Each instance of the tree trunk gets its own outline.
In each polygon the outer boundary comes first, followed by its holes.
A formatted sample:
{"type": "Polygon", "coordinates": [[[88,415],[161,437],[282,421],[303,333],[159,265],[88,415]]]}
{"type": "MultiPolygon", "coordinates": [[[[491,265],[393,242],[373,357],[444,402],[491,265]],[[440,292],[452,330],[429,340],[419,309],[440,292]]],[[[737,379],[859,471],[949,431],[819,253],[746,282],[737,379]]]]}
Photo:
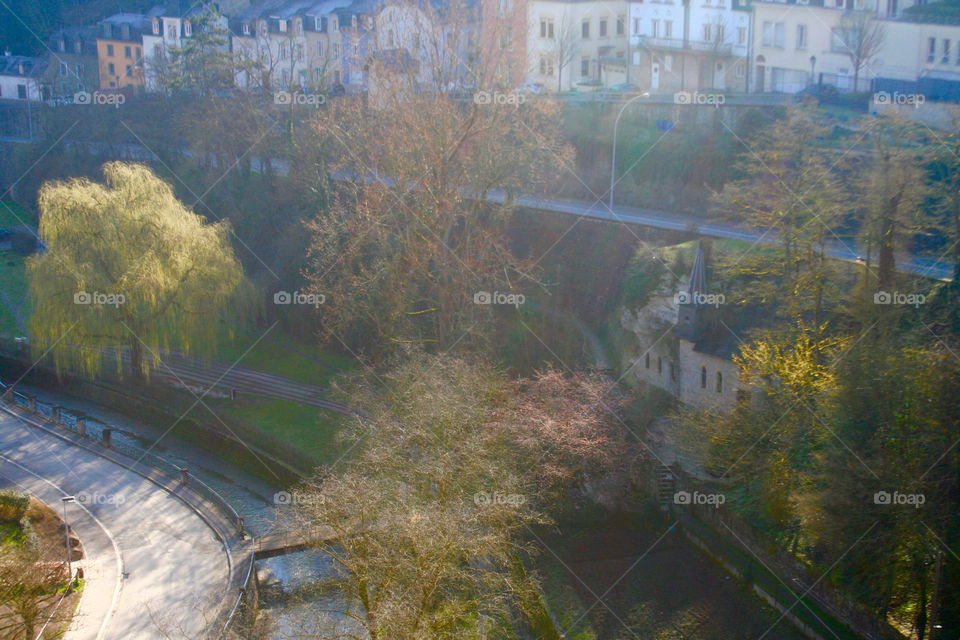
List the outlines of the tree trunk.
{"type": "Polygon", "coordinates": [[[925,574],[921,573],[919,576],[920,598],[920,602],[914,624],[917,634],[917,640],[924,640],[926,635],[928,599],[927,594],[927,583],[925,574]]]}
{"type": "Polygon", "coordinates": [[[131,374],[134,381],[140,382],[145,379],[143,365],[143,353],[142,346],[139,340],[136,336],[132,336],[130,344],[130,352],[131,374]]]}
{"type": "Polygon", "coordinates": [[[879,281],[878,285],[880,290],[886,290],[892,287],[894,283],[895,266],[894,245],[893,247],[894,224],[892,217],[887,215],[882,222],[882,229],[878,259],[878,272],[879,281]]]}

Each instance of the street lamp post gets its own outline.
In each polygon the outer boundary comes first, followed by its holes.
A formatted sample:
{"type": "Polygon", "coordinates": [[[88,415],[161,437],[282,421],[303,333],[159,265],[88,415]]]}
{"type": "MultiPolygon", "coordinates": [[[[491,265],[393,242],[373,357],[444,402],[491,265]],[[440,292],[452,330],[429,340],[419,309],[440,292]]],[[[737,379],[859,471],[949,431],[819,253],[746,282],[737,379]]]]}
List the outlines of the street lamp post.
{"type": "Polygon", "coordinates": [[[649,92],[645,92],[632,98],[625,103],[619,111],[614,124],[611,160],[611,173],[610,188],[609,207],[612,213],[614,203],[615,173],[616,146],[616,142],[619,119],[630,104],[637,100],[650,96],[649,92]]]}
{"type": "Polygon", "coordinates": [[[66,506],[68,502],[75,502],[75,496],[67,496],[62,498],[64,517],[65,547],[66,557],[68,568],[68,576],[71,582],[73,576],[72,572],[71,555],[69,532],[70,529],[67,518],[67,511],[66,506]]]}

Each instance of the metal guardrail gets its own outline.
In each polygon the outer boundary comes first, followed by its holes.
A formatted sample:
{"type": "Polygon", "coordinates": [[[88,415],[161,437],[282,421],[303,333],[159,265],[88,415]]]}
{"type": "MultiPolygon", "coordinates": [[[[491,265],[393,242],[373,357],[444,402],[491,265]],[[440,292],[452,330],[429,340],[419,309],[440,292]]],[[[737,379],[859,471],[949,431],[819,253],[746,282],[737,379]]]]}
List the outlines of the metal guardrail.
{"type": "MultiPolygon", "coordinates": [[[[112,434],[116,427],[79,412],[75,413],[60,405],[44,402],[37,397],[21,393],[0,380],[0,401],[14,404],[82,437],[91,437],[91,426],[94,431],[99,430],[100,439],[110,449],[133,459],[132,471],[138,464],[161,472],[171,480],[184,482],[202,499],[208,502],[224,516],[242,538],[246,535],[244,529],[244,520],[229,503],[216,491],[194,475],[189,475],[189,471],[153,453],[130,444],[113,440],[112,434]]],[[[245,595],[245,588],[242,588],[230,609],[222,629],[216,636],[218,640],[224,639],[245,595]]],[[[248,585],[254,565],[252,557],[246,571],[243,584],[248,585]]],[[[251,540],[251,547],[255,546],[255,540],[251,540]]]]}

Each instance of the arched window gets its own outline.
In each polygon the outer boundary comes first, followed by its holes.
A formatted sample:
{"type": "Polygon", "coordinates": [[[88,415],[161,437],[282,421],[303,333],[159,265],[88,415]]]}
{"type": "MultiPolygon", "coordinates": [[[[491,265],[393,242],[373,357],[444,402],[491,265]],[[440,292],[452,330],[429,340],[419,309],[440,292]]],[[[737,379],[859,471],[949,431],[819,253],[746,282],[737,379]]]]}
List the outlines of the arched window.
{"type": "Polygon", "coordinates": [[[650,355],[648,351],[645,355],[645,367],[646,369],[650,369],[650,355]]]}
{"type": "Polygon", "coordinates": [[[723,382],[722,373],[718,371],[716,375],[716,384],[715,391],[718,393],[722,393],[723,389],[723,382]]]}
{"type": "Polygon", "coordinates": [[[707,372],[706,367],[702,367],[700,374],[700,386],[705,389],[707,385],[707,372]]]}

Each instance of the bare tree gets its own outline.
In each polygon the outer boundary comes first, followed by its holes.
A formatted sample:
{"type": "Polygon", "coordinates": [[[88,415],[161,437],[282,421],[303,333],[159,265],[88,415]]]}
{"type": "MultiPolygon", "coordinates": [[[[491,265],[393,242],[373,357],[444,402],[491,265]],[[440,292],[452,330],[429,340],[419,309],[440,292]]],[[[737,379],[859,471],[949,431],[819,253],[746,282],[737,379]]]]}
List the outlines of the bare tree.
{"type": "Polygon", "coordinates": [[[38,542],[29,540],[21,546],[3,545],[0,549],[0,637],[34,640],[40,627],[49,620],[56,624],[68,621],[73,614],[67,606],[61,609],[58,605],[63,596],[68,579],[64,562],[52,559],[63,554],[62,549],[40,547],[38,542]]]}
{"type": "Polygon", "coordinates": [[[579,35],[578,26],[568,11],[565,11],[562,18],[556,35],[554,48],[558,77],[558,91],[563,91],[562,78],[563,70],[573,62],[579,50],[579,35]]]}
{"type": "Polygon", "coordinates": [[[870,13],[865,11],[848,11],[841,19],[838,33],[835,29],[835,37],[840,39],[841,46],[844,52],[850,60],[854,71],[853,86],[853,91],[857,92],[860,73],[872,63],[883,45],[885,31],[882,23],[874,19],[870,13]]]}
{"type": "Polygon", "coordinates": [[[410,352],[397,360],[402,364],[359,379],[349,394],[353,401],[366,407],[372,417],[357,420],[346,436],[358,453],[332,473],[321,471],[298,495],[300,525],[327,532],[317,545],[339,570],[335,586],[348,596],[344,613],[354,621],[354,629],[327,628],[321,638],[436,639],[475,637],[487,623],[505,628],[515,613],[535,613],[531,580],[518,567],[520,555],[530,550],[523,528],[548,521],[559,491],[567,491],[604,472],[625,447],[611,432],[601,380],[587,376],[572,379],[550,369],[529,380],[511,381],[484,361],[410,352]]]}

